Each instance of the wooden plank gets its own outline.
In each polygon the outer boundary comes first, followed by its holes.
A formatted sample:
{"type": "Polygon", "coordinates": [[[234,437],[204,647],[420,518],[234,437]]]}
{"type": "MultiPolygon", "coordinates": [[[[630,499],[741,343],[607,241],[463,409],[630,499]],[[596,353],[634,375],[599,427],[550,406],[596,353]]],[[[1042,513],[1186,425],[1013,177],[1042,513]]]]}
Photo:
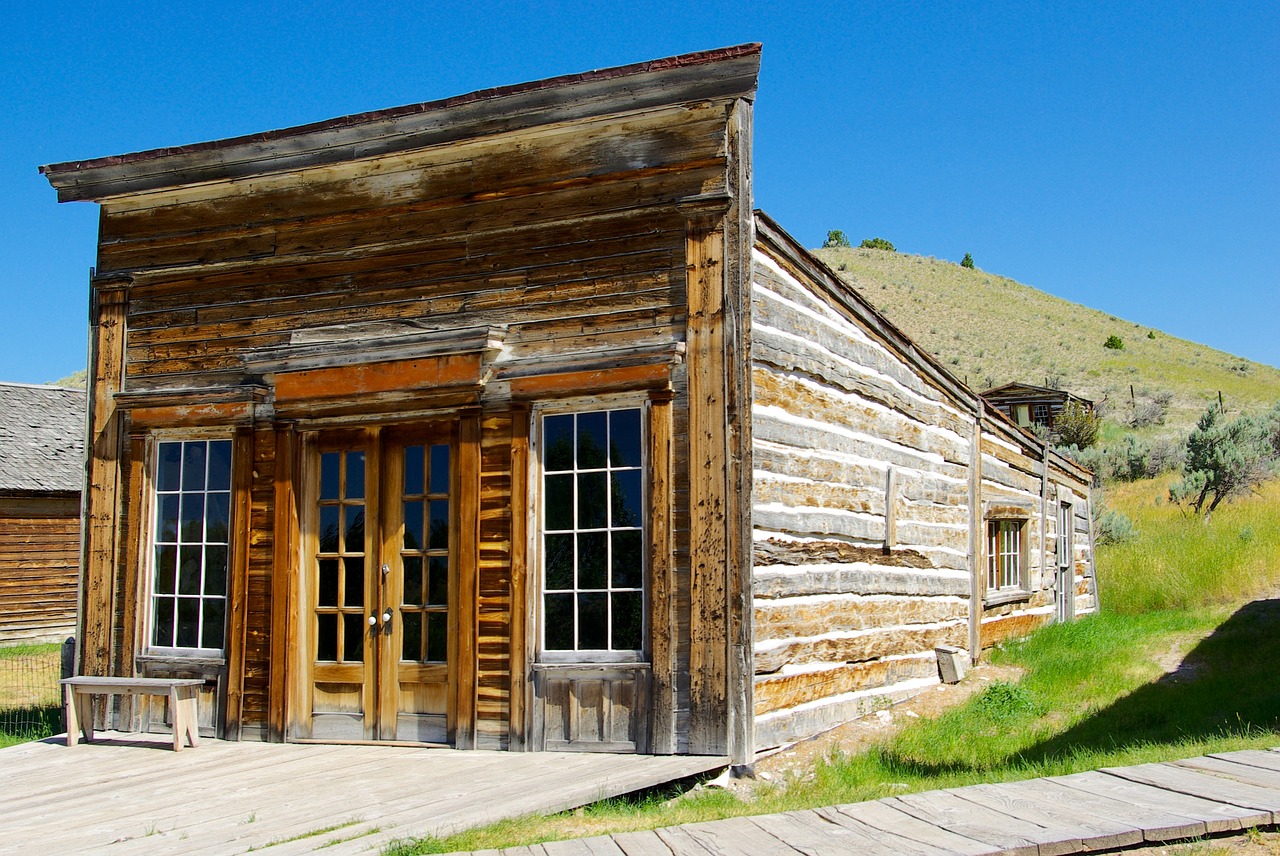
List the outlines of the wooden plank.
{"type": "Polygon", "coordinates": [[[118,502],[120,486],[121,428],[113,397],[122,386],[128,292],[123,283],[96,284],[93,291],[93,330],[91,335],[90,386],[93,392],[89,416],[89,458],[82,588],[78,637],[80,653],[79,667],[82,674],[103,675],[110,671],[114,606],[118,502]]]}
{"type": "Polygon", "coordinates": [[[1138,831],[1144,841],[1167,841],[1204,834],[1204,824],[1192,817],[1158,808],[1145,801],[1142,793],[1107,796],[1067,786],[1057,779],[1035,779],[1017,783],[1018,792],[1021,796],[1054,806],[1068,805],[1095,818],[1129,826],[1138,831]]]}
{"type": "Polygon", "coordinates": [[[1055,831],[1062,840],[1069,840],[1086,850],[1103,850],[1135,845],[1143,841],[1142,831],[1133,825],[1114,821],[1067,803],[1041,800],[1018,783],[1003,784],[984,784],[953,789],[948,791],[963,799],[1055,831]]]}
{"type": "Polygon", "coordinates": [[[750,854],[754,856],[796,856],[797,851],[744,816],[658,829],[654,832],[670,849],[675,856],[692,856],[732,854],[750,854]]]}
{"type": "Polygon", "coordinates": [[[472,413],[461,416],[459,428],[458,458],[456,467],[459,535],[457,551],[458,573],[457,605],[458,633],[456,653],[455,728],[452,744],[458,749],[473,748],[475,739],[478,665],[476,645],[479,601],[478,572],[481,460],[481,426],[479,413],[472,413]]]}
{"type": "Polygon", "coordinates": [[[1216,756],[1205,756],[1174,762],[1175,766],[1189,768],[1229,778],[1255,786],[1276,790],[1280,790],[1280,769],[1269,769],[1246,761],[1228,757],[1216,756]]]}
{"type": "Polygon", "coordinates": [[[803,853],[826,854],[858,853],[870,856],[901,856],[904,852],[899,842],[886,841],[884,836],[851,824],[842,824],[814,811],[795,811],[783,813],[751,817],[751,821],[789,846],[803,853]]]}
{"type": "Polygon", "coordinates": [[[1174,840],[1236,830],[1263,822],[1262,817],[1269,815],[1209,799],[1205,799],[1130,780],[1098,771],[1056,777],[1046,780],[1089,794],[1109,798],[1164,815],[1172,815],[1185,818],[1185,823],[1176,826],[1172,824],[1143,829],[1146,840],[1174,840]]]}
{"type": "Polygon", "coordinates": [[[511,479],[510,500],[510,623],[510,646],[509,667],[510,675],[508,740],[511,751],[522,751],[530,747],[528,710],[529,694],[530,652],[534,650],[529,635],[532,628],[527,616],[536,613],[530,600],[531,591],[536,591],[536,585],[530,587],[528,553],[532,507],[529,481],[530,455],[529,446],[530,416],[527,408],[512,408],[510,463],[511,479]]]}
{"type": "Polygon", "coordinates": [[[297,656],[290,654],[290,642],[294,635],[290,628],[291,603],[295,596],[297,577],[295,540],[298,532],[296,496],[294,492],[295,450],[295,435],[291,425],[282,425],[275,430],[272,538],[269,687],[268,696],[267,727],[268,740],[284,741],[288,716],[288,668],[297,656]]]}
{"type": "Polygon", "coordinates": [[[1208,774],[1166,763],[1154,763],[1118,768],[1102,768],[1099,772],[1185,794],[1259,812],[1255,826],[1274,823],[1273,813],[1280,810],[1280,793],[1269,789],[1208,774]]]}
{"type": "Polygon", "coordinates": [[[883,801],[918,819],[927,821],[949,831],[999,847],[1010,856],[1033,856],[1076,852],[1080,847],[1059,849],[1043,827],[974,805],[947,793],[934,791],[889,798],[883,801]]]}
{"type": "Polygon", "coordinates": [[[902,811],[884,800],[836,806],[817,810],[836,822],[857,823],[879,832],[890,842],[902,838],[901,853],[944,853],[962,856],[983,856],[1000,852],[1000,848],[940,827],[902,811]]]}
{"type": "Polygon", "coordinates": [[[1268,770],[1280,771],[1280,751],[1272,750],[1240,750],[1222,753],[1213,753],[1205,757],[1227,760],[1235,763],[1246,764],[1268,770]]]}
{"type": "Polygon", "coordinates": [[[726,608],[729,553],[727,507],[728,483],[726,389],[728,374],[725,351],[724,234],[711,217],[690,221],[687,242],[687,283],[688,305],[687,345],[689,420],[689,458],[698,465],[691,468],[689,488],[690,523],[689,714],[688,736],[690,752],[719,755],[727,750],[729,709],[728,660],[731,628],[726,608]]]}
{"type": "MultiPolygon", "coordinates": [[[[144,569],[150,567],[147,554],[149,548],[148,525],[150,506],[147,500],[149,494],[146,467],[148,442],[144,436],[133,435],[129,437],[128,466],[128,512],[126,516],[124,579],[121,587],[122,603],[120,612],[121,632],[121,652],[115,670],[117,674],[133,675],[135,671],[136,653],[146,650],[147,641],[144,637],[146,624],[139,604],[150,608],[150,598],[144,569]]],[[[137,727],[136,708],[132,695],[120,699],[119,719],[131,729],[137,727]]]]}
{"type": "Polygon", "coordinates": [[[649,420],[648,479],[649,515],[646,522],[649,539],[649,574],[650,632],[649,645],[652,669],[651,751],[657,754],[670,754],[676,751],[676,688],[675,657],[678,629],[675,612],[676,588],[674,561],[673,518],[674,513],[672,392],[664,391],[650,394],[649,420]]]}
{"type": "Polygon", "coordinates": [[[614,841],[626,856],[673,856],[673,852],[654,831],[649,830],[631,832],[615,833],[611,836],[614,841]]]}
{"type": "Polygon", "coordinates": [[[244,709],[244,683],[246,663],[245,651],[247,630],[250,518],[250,494],[253,478],[254,438],[250,429],[238,429],[233,438],[231,532],[230,539],[228,605],[226,648],[227,671],[226,710],[221,733],[228,739],[239,739],[244,709]]]}

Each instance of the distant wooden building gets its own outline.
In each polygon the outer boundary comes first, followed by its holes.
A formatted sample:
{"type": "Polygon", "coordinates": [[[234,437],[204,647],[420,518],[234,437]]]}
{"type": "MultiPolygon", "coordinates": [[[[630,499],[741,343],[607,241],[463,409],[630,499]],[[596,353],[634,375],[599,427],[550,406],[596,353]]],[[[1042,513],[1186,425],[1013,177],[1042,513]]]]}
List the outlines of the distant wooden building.
{"type": "Polygon", "coordinates": [[[504,88],[247,137],[41,168],[64,199],[102,204],[98,270],[93,280],[92,454],[82,659],[85,672],[206,677],[205,722],[230,739],[405,740],[465,747],[725,754],[737,760],[937,682],[934,645],[948,642],[974,651],[1053,619],[1093,609],[1088,474],[1008,423],[751,205],[751,129],[760,47],[747,45],[504,88]]]}
{"type": "Polygon", "coordinates": [[[80,497],[84,480],[85,390],[0,382],[0,645],[35,642],[59,642],[74,633],[80,562],[80,497]]]}
{"type": "Polygon", "coordinates": [[[980,393],[983,397],[1022,428],[1043,427],[1051,432],[1060,413],[1071,401],[1079,404],[1088,412],[1092,413],[1094,409],[1093,402],[1063,390],[1018,383],[1011,383],[980,393]]]}

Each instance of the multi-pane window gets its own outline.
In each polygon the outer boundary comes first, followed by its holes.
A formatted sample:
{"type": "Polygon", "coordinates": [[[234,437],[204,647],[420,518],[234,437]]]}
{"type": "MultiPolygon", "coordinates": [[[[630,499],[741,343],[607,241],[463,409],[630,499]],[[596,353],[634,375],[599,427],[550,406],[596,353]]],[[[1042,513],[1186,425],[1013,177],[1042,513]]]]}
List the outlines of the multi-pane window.
{"type": "Polygon", "coordinates": [[[1048,404],[1036,403],[1033,407],[1033,419],[1036,425],[1048,425],[1050,421],[1050,408],[1048,404]]]}
{"type": "Polygon", "coordinates": [[[323,452],[320,459],[319,532],[316,557],[317,575],[316,610],[316,660],[331,662],[362,662],[364,658],[365,612],[365,454],[363,449],[323,452]]]}
{"type": "Polygon", "coordinates": [[[994,520],[988,522],[988,571],[987,586],[989,590],[1014,589],[1022,589],[1022,546],[1024,522],[1020,520],[994,520]]]}
{"type": "Polygon", "coordinates": [[[153,564],[151,645],[161,648],[222,650],[224,646],[229,555],[231,461],[231,440],[200,440],[160,441],[156,448],[155,513],[153,532],[153,564]]]}
{"type": "Polygon", "coordinates": [[[406,446],[404,450],[404,479],[401,499],[404,525],[400,554],[403,571],[403,594],[400,612],[403,629],[401,659],[408,662],[444,662],[448,660],[449,535],[450,447],[446,444],[406,446]]]}
{"type": "Polygon", "coordinates": [[[542,490],[543,646],[545,651],[595,651],[638,652],[644,648],[644,482],[642,466],[642,414],[639,407],[545,416],[542,421],[542,490]]]}

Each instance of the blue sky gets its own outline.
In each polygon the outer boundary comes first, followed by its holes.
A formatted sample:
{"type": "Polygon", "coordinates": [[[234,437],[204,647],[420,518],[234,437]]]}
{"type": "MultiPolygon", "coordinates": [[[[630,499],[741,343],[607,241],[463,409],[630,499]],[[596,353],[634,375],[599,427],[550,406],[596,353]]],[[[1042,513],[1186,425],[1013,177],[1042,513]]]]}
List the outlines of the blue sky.
{"type": "Polygon", "coordinates": [[[44,382],[68,375],[86,362],[87,276],[94,259],[97,207],[87,202],[59,205],[36,165],[222,138],[562,74],[750,41],[765,44],[755,120],[756,203],[810,247],[838,227],[855,239],[883,235],[904,251],[958,260],[969,251],[980,267],[1124,318],[1276,366],[1280,357],[1280,3],[778,3],[722,2],[297,4],[232,2],[170,3],[8,3],[0,14],[6,49],[0,53],[0,182],[6,203],[0,208],[0,381],[44,382]]]}

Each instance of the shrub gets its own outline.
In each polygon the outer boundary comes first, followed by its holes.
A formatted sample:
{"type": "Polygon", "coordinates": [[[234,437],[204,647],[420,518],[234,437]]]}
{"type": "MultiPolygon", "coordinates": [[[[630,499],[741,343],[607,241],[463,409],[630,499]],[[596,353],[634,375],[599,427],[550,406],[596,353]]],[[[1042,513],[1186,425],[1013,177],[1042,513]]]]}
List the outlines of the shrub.
{"type": "Polygon", "coordinates": [[[896,252],[895,246],[889,241],[879,237],[874,238],[865,239],[860,243],[860,248],[865,248],[886,250],[890,252],[896,252]]]}
{"type": "Polygon", "coordinates": [[[1148,332],[1147,337],[1147,338],[1152,340],[1156,339],[1156,335],[1154,330],[1148,332]]]}
{"type": "Polygon", "coordinates": [[[1168,488],[1170,501],[1187,506],[1207,519],[1222,501],[1246,492],[1261,483],[1274,472],[1276,459],[1271,440],[1270,414],[1258,420],[1244,414],[1228,424],[1219,406],[1211,405],[1200,418],[1187,440],[1183,477],[1168,488]]]}
{"type": "Polygon", "coordinates": [[[1122,513],[1108,507],[1100,491],[1095,493],[1092,507],[1094,544],[1097,546],[1111,544],[1122,544],[1136,539],[1139,533],[1132,520],[1122,513]]]}
{"type": "Polygon", "coordinates": [[[823,246],[825,248],[846,248],[851,247],[851,243],[843,231],[838,229],[829,231],[823,246]]]}
{"type": "Polygon", "coordinates": [[[1105,348],[1117,350],[1121,350],[1125,347],[1122,340],[1119,336],[1113,334],[1108,337],[1104,344],[1105,348]]]}
{"type": "Polygon", "coordinates": [[[975,263],[970,253],[966,252],[960,264],[963,267],[970,269],[975,269],[975,263]]]}
{"type": "Polygon", "coordinates": [[[1054,422],[1054,429],[1063,444],[1083,449],[1093,446],[1097,441],[1101,419],[1078,401],[1069,401],[1059,413],[1054,422]]]}

